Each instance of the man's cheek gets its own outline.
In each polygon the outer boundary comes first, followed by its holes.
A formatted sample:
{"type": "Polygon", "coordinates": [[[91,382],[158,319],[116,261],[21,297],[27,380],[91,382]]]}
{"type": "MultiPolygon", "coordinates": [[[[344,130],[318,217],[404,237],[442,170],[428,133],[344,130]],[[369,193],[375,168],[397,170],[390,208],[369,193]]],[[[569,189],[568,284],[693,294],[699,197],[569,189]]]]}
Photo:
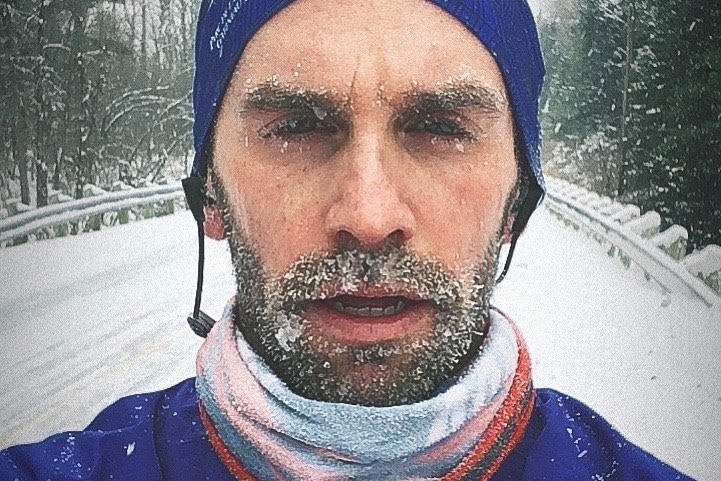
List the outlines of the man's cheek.
{"type": "Polygon", "coordinates": [[[247,209],[247,235],[257,248],[265,267],[271,272],[278,273],[285,269],[302,256],[321,251],[325,251],[333,248],[326,236],[322,221],[322,211],[312,194],[294,189],[281,188],[274,192],[265,190],[253,200],[252,208],[247,209]]]}
{"type": "Polygon", "coordinates": [[[309,254],[318,249],[311,240],[308,227],[304,219],[299,217],[287,218],[278,211],[270,211],[265,215],[257,213],[248,220],[248,238],[256,248],[265,269],[272,275],[278,275],[301,257],[309,254]]]}

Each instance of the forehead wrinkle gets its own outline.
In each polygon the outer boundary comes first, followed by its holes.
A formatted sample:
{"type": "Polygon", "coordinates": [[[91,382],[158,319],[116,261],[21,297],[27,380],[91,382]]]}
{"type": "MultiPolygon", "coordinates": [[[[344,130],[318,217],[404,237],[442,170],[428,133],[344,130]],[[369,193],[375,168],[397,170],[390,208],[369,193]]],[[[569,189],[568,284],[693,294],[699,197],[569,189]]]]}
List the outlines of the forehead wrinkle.
{"type": "Polygon", "coordinates": [[[298,109],[314,110],[318,109],[323,110],[331,114],[341,112],[347,108],[348,101],[341,98],[325,89],[317,89],[305,87],[281,86],[269,84],[247,89],[242,99],[240,111],[258,110],[263,111],[298,109]]]}
{"type": "Polygon", "coordinates": [[[399,110],[407,112],[414,112],[440,110],[450,110],[458,108],[473,107],[490,114],[501,114],[507,110],[508,105],[504,92],[475,83],[461,83],[446,86],[431,90],[421,90],[417,87],[403,95],[399,110]]]}

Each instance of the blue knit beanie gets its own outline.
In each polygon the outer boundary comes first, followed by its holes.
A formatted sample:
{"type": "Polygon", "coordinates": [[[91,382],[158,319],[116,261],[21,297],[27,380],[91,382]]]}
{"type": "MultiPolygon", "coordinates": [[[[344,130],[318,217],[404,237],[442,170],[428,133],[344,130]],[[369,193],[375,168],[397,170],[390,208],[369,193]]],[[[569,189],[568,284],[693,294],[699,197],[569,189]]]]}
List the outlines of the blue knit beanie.
{"type": "MultiPolygon", "coordinates": [[[[428,0],[447,12],[468,28],[493,55],[502,73],[510,99],[515,122],[532,178],[540,189],[545,192],[540,156],[540,125],[538,115],[539,100],[544,72],[537,31],[532,14],[525,0],[428,0]]],[[[204,151],[217,110],[237,62],[245,46],[262,25],[294,0],[202,0],[197,29],[193,98],[194,104],[194,140],[195,154],[192,175],[204,177],[207,169],[204,151]]]]}

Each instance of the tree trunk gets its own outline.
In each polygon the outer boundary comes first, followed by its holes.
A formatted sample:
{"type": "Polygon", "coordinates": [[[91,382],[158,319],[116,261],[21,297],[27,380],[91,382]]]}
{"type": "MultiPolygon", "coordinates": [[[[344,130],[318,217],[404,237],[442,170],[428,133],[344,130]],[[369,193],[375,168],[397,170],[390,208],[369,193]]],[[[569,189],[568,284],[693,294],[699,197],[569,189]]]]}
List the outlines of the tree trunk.
{"type": "Polygon", "coordinates": [[[59,147],[57,152],[55,164],[53,170],[53,174],[52,181],[53,189],[57,191],[62,190],[63,186],[61,183],[61,173],[63,161],[63,148],[59,147]]]}
{"type": "Polygon", "coordinates": [[[29,206],[31,202],[29,175],[27,152],[19,153],[17,138],[17,132],[10,132],[10,149],[9,154],[11,162],[12,161],[17,159],[19,175],[21,202],[29,206]]]}
{"type": "Polygon", "coordinates": [[[26,155],[20,155],[18,160],[19,166],[20,181],[21,195],[21,202],[29,206],[31,202],[30,191],[29,177],[28,164],[28,160],[26,155]]]}
{"type": "MultiPolygon", "coordinates": [[[[39,62],[36,68],[35,102],[37,106],[36,131],[36,135],[34,145],[34,153],[36,180],[36,206],[41,207],[48,204],[48,173],[47,162],[44,160],[47,153],[47,145],[49,136],[48,115],[46,108],[45,96],[43,78],[43,67],[42,62],[39,62]]],[[[38,11],[39,22],[38,23],[38,37],[39,51],[43,51],[44,46],[46,39],[44,30],[45,20],[46,6],[44,2],[38,11]]]]}
{"type": "Polygon", "coordinates": [[[629,110],[628,106],[629,98],[630,75],[633,52],[633,43],[632,39],[634,10],[633,12],[633,0],[628,0],[628,5],[626,9],[626,17],[625,21],[626,31],[625,59],[623,67],[623,83],[621,116],[619,134],[620,139],[619,146],[620,151],[619,156],[619,171],[617,191],[617,199],[625,194],[628,173],[627,156],[627,127],[629,110]]]}
{"type": "Polygon", "coordinates": [[[36,180],[36,203],[37,207],[42,207],[48,205],[48,171],[47,164],[41,154],[35,156],[36,180]]]}
{"type": "Polygon", "coordinates": [[[143,65],[146,65],[147,61],[147,33],[146,10],[146,5],[144,1],[141,6],[141,53],[143,65]]]}

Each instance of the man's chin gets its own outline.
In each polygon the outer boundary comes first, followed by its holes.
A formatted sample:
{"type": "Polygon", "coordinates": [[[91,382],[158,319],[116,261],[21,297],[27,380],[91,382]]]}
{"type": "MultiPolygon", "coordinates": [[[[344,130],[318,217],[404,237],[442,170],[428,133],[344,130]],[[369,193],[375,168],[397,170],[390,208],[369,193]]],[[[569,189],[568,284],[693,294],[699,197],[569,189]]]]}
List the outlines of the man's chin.
{"type": "Polygon", "coordinates": [[[413,353],[402,347],[383,344],[374,344],[362,348],[358,347],[342,352],[337,352],[328,357],[321,370],[315,377],[318,382],[315,386],[297,385],[295,390],[305,397],[322,401],[381,407],[413,403],[430,397],[431,383],[422,381],[427,377],[427,373],[418,373],[417,357],[413,353]]]}
{"type": "Polygon", "coordinates": [[[380,407],[413,403],[432,397],[440,378],[447,378],[452,369],[451,360],[443,356],[444,348],[440,346],[436,326],[438,320],[431,303],[420,303],[417,307],[408,310],[398,319],[372,322],[368,320],[346,319],[339,323],[336,314],[321,313],[322,309],[304,311],[302,332],[294,345],[300,349],[284,359],[283,366],[276,366],[276,371],[292,391],[304,397],[320,401],[380,407]],[[347,327],[352,322],[360,325],[347,327]],[[309,311],[316,315],[307,315],[309,311]],[[326,324],[332,322],[332,327],[326,324]]]}
{"type": "Polygon", "coordinates": [[[441,310],[432,301],[406,298],[402,302],[395,296],[391,299],[351,299],[348,294],[319,301],[306,301],[300,310],[274,311],[263,316],[266,322],[248,323],[241,330],[259,355],[291,390],[300,396],[319,401],[382,407],[419,402],[432,397],[438,387],[453,377],[479,348],[483,338],[483,316],[473,316],[462,310],[441,310]],[[385,311],[354,311],[352,305],[367,307],[367,303],[395,305],[385,316],[385,311]],[[333,306],[337,301],[344,305],[333,306]]]}

